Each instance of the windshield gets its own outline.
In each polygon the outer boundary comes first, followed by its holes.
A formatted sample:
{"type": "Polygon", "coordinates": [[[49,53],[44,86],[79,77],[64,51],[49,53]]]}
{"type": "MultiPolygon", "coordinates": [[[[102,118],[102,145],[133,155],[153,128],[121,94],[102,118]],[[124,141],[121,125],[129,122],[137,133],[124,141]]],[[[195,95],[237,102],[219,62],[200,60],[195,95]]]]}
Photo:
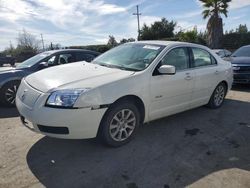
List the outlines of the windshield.
{"type": "Polygon", "coordinates": [[[50,53],[52,52],[45,52],[41,53],[32,57],[21,63],[17,65],[17,68],[25,68],[30,67],[34,65],[38,62],[47,57],[52,54],[50,53]]]}
{"type": "Polygon", "coordinates": [[[235,51],[232,55],[234,57],[250,57],[250,47],[241,47],[241,48],[235,51]]]}
{"type": "Polygon", "coordinates": [[[119,68],[124,70],[139,71],[146,69],[153,61],[164,48],[166,46],[158,45],[147,44],[137,43],[129,43],[127,44],[121,45],[101,55],[94,60],[93,63],[98,64],[102,66],[106,66],[112,68],[119,68]]]}

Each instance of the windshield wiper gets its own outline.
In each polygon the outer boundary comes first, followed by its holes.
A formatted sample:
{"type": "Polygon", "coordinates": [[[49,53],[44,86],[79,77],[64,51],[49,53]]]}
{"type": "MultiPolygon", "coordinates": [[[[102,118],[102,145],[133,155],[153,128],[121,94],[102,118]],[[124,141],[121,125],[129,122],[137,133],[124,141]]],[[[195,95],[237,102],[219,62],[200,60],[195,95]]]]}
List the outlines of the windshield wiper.
{"type": "Polygon", "coordinates": [[[122,70],[135,71],[140,71],[140,70],[133,68],[126,67],[118,66],[116,67],[122,70]]]}
{"type": "Polygon", "coordinates": [[[93,64],[95,64],[106,67],[111,68],[119,69],[123,70],[134,71],[140,71],[140,70],[132,68],[122,66],[114,65],[110,64],[102,63],[93,62],[93,64]]]}
{"type": "Polygon", "coordinates": [[[117,66],[109,64],[101,63],[97,63],[98,65],[110,68],[119,68],[117,66]]]}

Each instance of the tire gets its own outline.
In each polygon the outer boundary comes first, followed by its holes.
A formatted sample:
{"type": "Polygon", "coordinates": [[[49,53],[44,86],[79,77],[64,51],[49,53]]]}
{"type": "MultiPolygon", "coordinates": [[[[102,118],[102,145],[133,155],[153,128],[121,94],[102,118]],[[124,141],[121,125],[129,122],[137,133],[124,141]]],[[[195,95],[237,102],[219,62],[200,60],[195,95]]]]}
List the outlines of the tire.
{"type": "Polygon", "coordinates": [[[227,92],[227,88],[225,84],[224,83],[220,83],[215,89],[210,99],[208,104],[207,105],[209,108],[214,109],[220,108],[223,105],[225,97],[227,92]]]}
{"type": "Polygon", "coordinates": [[[0,101],[4,106],[9,107],[14,107],[15,105],[15,99],[17,90],[20,84],[20,81],[12,81],[7,83],[1,88],[0,93],[0,101]]]}
{"type": "Polygon", "coordinates": [[[105,114],[101,122],[100,127],[98,134],[98,136],[104,144],[105,144],[112,147],[118,147],[123,145],[129,142],[133,139],[136,134],[139,127],[140,121],[140,114],[138,109],[135,104],[129,101],[121,101],[111,106],[105,114]]]}

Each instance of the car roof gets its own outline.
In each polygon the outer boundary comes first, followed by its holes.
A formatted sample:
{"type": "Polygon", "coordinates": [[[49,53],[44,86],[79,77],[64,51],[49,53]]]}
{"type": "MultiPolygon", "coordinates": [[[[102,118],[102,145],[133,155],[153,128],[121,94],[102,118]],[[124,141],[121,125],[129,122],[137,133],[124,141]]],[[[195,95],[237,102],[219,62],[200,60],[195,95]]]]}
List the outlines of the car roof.
{"type": "Polygon", "coordinates": [[[173,46],[172,47],[181,45],[193,47],[198,47],[208,49],[207,47],[202,45],[191,43],[185,42],[173,41],[169,41],[153,40],[144,40],[146,41],[142,41],[132,42],[133,43],[149,44],[156,45],[173,46]]]}
{"type": "Polygon", "coordinates": [[[244,45],[246,46],[241,46],[244,47],[250,47],[250,45],[244,45]]]}
{"type": "Polygon", "coordinates": [[[168,41],[154,40],[147,40],[143,41],[138,41],[134,43],[139,43],[154,44],[163,45],[167,46],[173,44],[192,44],[190,43],[184,42],[172,41],[168,41]]]}
{"type": "Polygon", "coordinates": [[[53,54],[51,53],[65,52],[88,52],[94,54],[101,54],[98,52],[89,50],[81,49],[61,49],[57,50],[53,50],[45,51],[45,52],[49,53],[53,54]]]}

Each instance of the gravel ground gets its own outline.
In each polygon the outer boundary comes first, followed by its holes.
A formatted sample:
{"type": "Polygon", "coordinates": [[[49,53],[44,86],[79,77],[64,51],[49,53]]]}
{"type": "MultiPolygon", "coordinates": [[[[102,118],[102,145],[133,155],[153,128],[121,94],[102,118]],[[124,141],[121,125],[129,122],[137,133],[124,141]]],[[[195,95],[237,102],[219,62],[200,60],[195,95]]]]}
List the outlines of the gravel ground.
{"type": "Polygon", "coordinates": [[[30,131],[21,125],[16,109],[0,108],[0,187],[6,188],[11,187],[84,187],[89,188],[93,187],[114,188],[142,188],[203,187],[234,187],[250,188],[250,86],[237,86],[229,93],[223,107],[217,110],[213,110],[202,107],[159,120],[155,121],[143,126],[134,140],[129,144],[119,148],[108,148],[98,143],[95,139],[87,140],[64,140],[48,138],[30,131]]]}

